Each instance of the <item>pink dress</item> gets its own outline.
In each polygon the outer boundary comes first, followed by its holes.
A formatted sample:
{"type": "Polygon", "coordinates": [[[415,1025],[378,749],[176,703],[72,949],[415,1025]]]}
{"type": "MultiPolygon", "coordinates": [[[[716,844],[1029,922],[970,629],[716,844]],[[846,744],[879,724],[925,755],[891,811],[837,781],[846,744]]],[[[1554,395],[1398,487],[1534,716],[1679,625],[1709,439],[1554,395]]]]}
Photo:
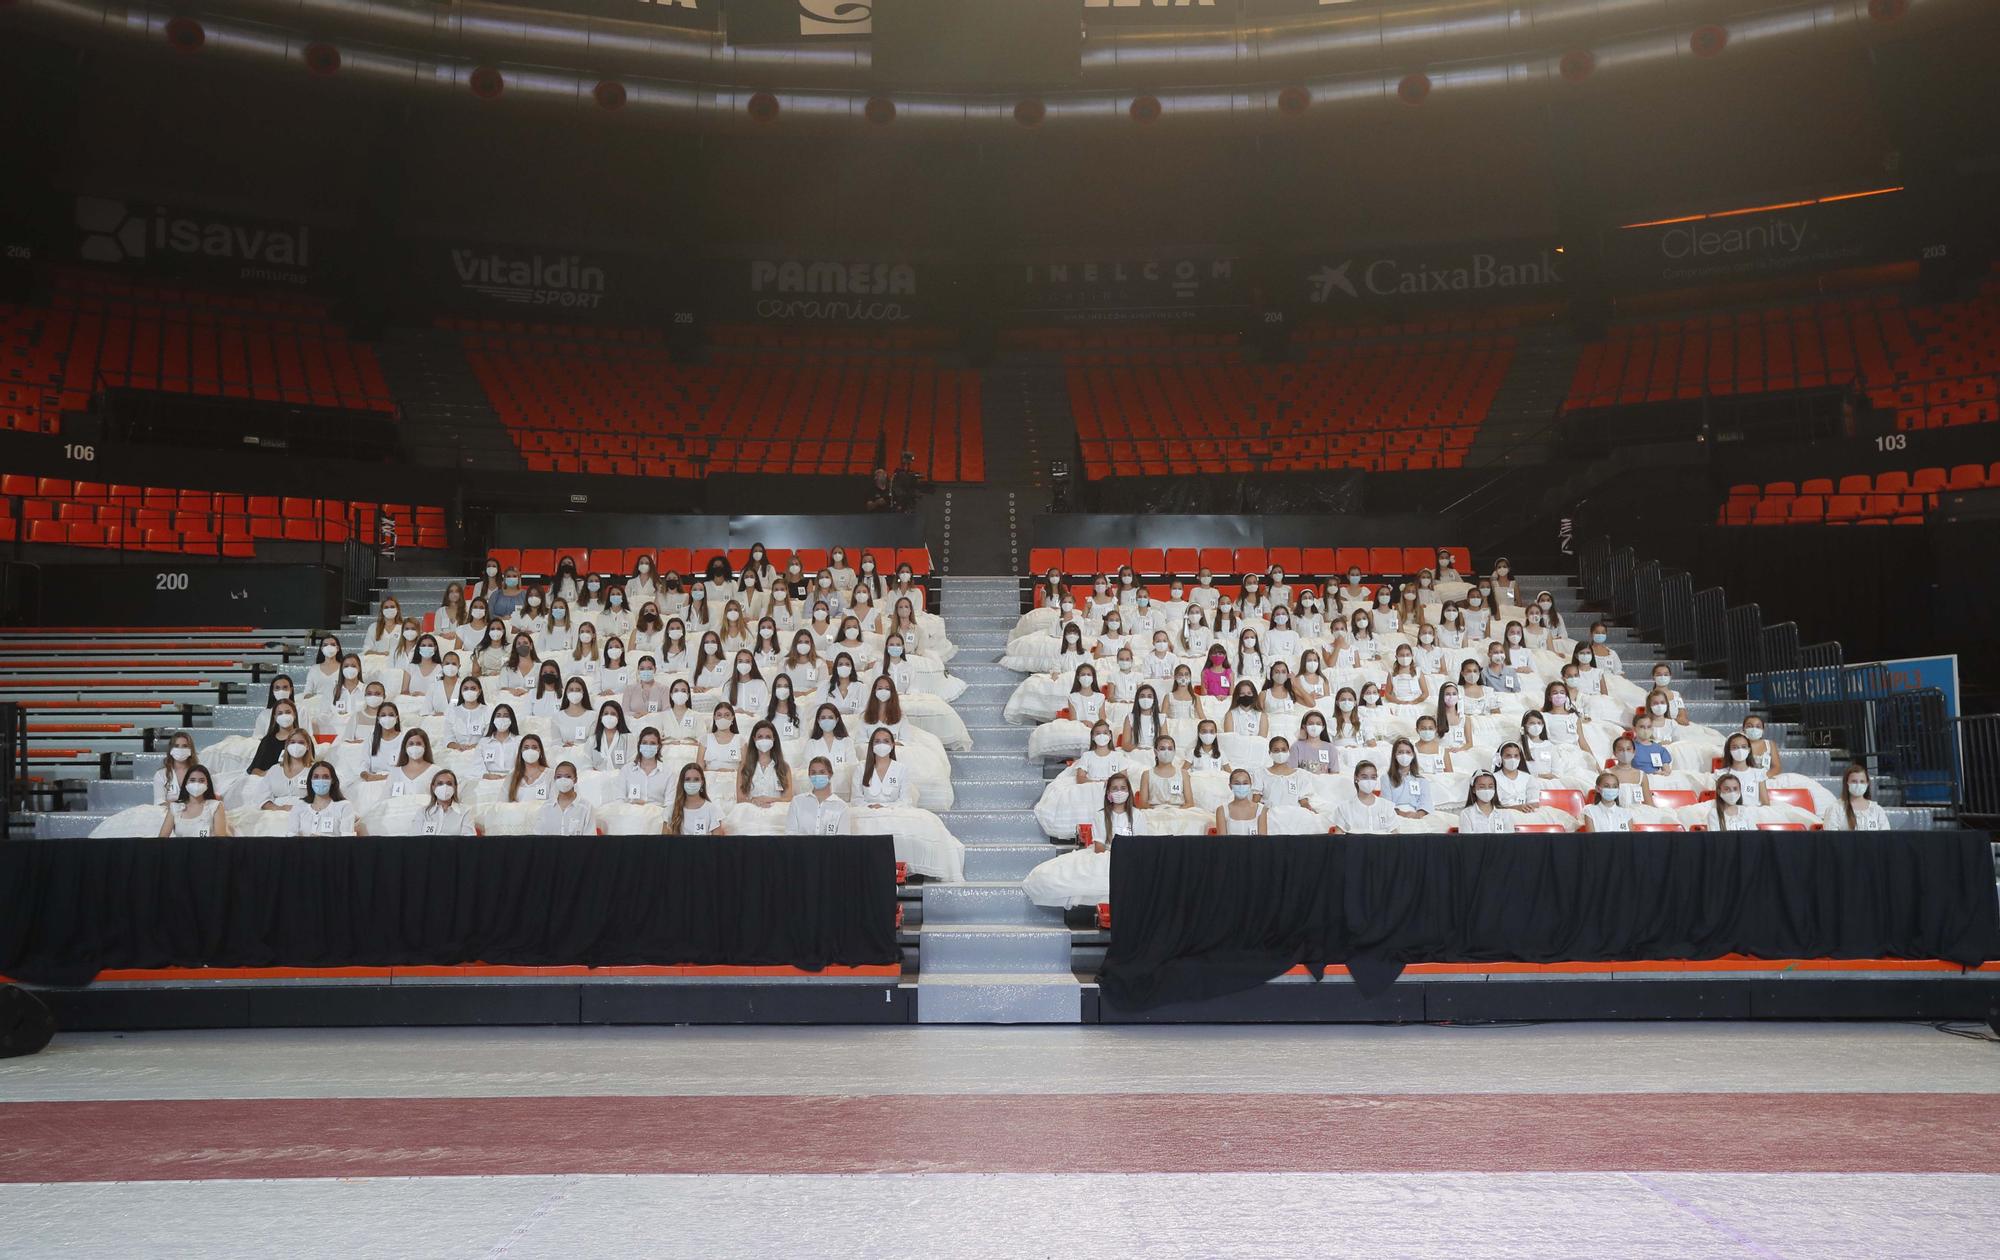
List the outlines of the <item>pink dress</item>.
{"type": "Polygon", "coordinates": [[[1221,697],[1230,693],[1233,685],[1233,672],[1226,667],[1219,670],[1211,667],[1203,670],[1201,677],[1202,694],[1212,697],[1221,697]]]}

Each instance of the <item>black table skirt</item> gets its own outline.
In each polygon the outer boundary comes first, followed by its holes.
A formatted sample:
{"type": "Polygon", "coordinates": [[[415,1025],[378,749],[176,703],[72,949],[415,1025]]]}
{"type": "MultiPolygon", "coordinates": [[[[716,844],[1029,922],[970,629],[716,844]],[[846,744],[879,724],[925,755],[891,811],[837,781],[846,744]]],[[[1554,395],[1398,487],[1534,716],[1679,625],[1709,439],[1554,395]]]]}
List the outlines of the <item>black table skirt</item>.
{"type": "Polygon", "coordinates": [[[894,853],[890,837],[370,837],[352,838],[99,839],[0,842],[0,974],[45,983],[84,983],[102,969],[177,966],[383,966],[480,962],[509,965],[789,965],[803,967],[896,963],[894,853]]]}
{"type": "Polygon", "coordinates": [[[1105,1000],[1132,1011],[1249,989],[1298,965],[1346,964],[1365,992],[1380,992],[1411,962],[1703,960],[1736,953],[1772,958],[1925,958],[1973,965],[2000,957],[2000,924],[1989,835],[1975,832],[1762,832],[1525,835],[1128,837],[1114,845],[1111,882],[1116,927],[1100,977],[1105,1000]]]}

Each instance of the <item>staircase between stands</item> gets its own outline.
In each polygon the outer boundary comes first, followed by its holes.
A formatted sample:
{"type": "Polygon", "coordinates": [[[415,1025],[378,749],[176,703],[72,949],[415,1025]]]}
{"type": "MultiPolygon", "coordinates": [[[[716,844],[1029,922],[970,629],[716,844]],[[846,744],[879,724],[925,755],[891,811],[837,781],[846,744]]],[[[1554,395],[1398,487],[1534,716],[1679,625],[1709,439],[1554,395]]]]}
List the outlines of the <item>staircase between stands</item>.
{"type": "Polygon", "coordinates": [[[955,707],[971,733],[975,751],[951,755],[956,807],[944,816],[946,827],[966,845],[965,883],[922,885],[920,920],[914,925],[920,964],[917,986],[917,1018],[924,1023],[1076,1023],[1080,1020],[1081,986],[1072,969],[1071,934],[1061,910],[1034,906],[1020,884],[1032,867],[1062,852],[1048,841],[1032,812],[1046,781],[1042,768],[1026,758],[1029,727],[1007,725],[1000,715],[1019,677],[998,664],[1020,612],[1017,579],[948,577],[942,580],[942,609],[959,652],[948,669],[967,684],[955,707]]]}

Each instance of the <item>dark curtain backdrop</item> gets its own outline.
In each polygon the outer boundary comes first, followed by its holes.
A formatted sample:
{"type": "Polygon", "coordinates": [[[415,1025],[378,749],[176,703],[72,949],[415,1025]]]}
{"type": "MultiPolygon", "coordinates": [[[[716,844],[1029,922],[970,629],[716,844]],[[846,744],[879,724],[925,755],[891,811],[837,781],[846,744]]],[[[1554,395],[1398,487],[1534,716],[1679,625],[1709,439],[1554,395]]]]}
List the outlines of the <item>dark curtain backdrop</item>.
{"type": "Polygon", "coordinates": [[[478,962],[520,965],[858,965],[896,962],[894,846],[890,837],[493,837],[272,838],[11,841],[0,844],[0,975],[47,983],[85,983],[101,969],[179,966],[384,966],[478,962]]]}
{"type": "Polygon", "coordinates": [[[1996,906],[1990,836],[1983,832],[1804,832],[1242,837],[1131,837],[1115,845],[1111,884],[1116,926],[1100,978],[1105,1001],[1130,1011],[1250,989],[1296,966],[1347,965],[1364,993],[1380,992],[1410,963],[1702,959],[1737,953],[1773,958],[1940,958],[1969,965],[2000,958],[2000,911],[1996,906]]]}

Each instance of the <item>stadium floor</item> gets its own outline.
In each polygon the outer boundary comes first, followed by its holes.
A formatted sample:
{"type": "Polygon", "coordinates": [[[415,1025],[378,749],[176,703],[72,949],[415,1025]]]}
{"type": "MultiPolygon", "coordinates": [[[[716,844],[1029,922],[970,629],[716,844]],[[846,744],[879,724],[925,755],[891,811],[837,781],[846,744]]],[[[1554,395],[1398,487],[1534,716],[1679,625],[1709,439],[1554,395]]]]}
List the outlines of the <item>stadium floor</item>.
{"type": "Polygon", "coordinates": [[[965,1256],[1853,1257],[1988,1254],[2000,1213],[2000,1047],[1914,1025],[1827,1025],[1482,1027],[352,1030],[67,1035],[38,1057],[0,1063],[0,1255],[16,1256],[555,1257],[965,1256]]]}

